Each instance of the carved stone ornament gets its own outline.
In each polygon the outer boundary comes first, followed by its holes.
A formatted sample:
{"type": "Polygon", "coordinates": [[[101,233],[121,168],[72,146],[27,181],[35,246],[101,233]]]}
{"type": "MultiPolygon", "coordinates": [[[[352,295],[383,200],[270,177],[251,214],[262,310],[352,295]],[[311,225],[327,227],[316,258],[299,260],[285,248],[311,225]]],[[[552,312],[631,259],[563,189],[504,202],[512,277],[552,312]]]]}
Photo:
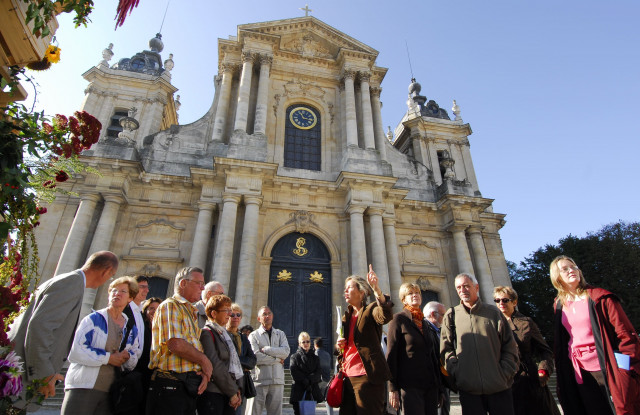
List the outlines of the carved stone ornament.
{"type": "Polygon", "coordinates": [[[290,213],[290,220],[286,222],[286,224],[295,223],[296,231],[303,234],[308,232],[311,225],[318,226],[314,221],[314,215],[304,210],[300,210],[290,213]]]}
{"type": "Polygon", "coordinates": [[[403,265],[436,266],[437,247],[434,245],[420,239],[416,233],[406,244],[400,245],[402,254],[403,265]]]}
{"type": "Polygon", "coordinates": [[[309,250],[303,246],[306,244],[306,239],[302,237],[298,237],[296,241],[296,247],[292,252],[296,255],[300,257],[302,257],[308,254],[309,250]]]}
{"type": "Polygon", "coordinates": [[[310,278],[309,278],[311,282],[322,283],[323,281],[323,275],[316,270],[313,274],[310,274],[310,278]]]}
{"type": "Polygon", "coordinates": [[[312,57],[325,58],[329,59],[334,57],[327,48],[323,46],[320,42],[316,41],[312,35],[306,32],[302,37],[298,37],[284,44],[282,48],[284,50],[300,54],[305,57],[312,57]]]}
{"type": "Polygon", "coordinates": [[[146,276],[152,276],[157,274],[161,272],[161,268],[159,264],[155,263],[148,263],[143,266],[141,271],[143,271],[141,273],[146,276]]]}
{"type": "Polygon", "coordinates": [[[427,277],[421,276],[416,280],[416,284],[419,286],[422,291],[426,291],[426,290],[430,289],[431,285],[432,285],[430,281],[429,281],[427,277]]]}
{"type": "Polygon", "coordinates": [[[312,82],[306,79],[298,79],[296,80],[291,80],[284,85],[284,92],[283,96],[288,97],[310,97],[319,99],[323,100],[325,95],[325,91],[321,88],[317,86],[312,82]]]}
{"type": "Polygon", "coordinates": [[[174,224],[163,218],[160,218],[137,225],[134,238],[135,246],[140,247],[153,247],[167,249],[177,249],[183,232],[185,228],[174,224]]]}
{"type": "Polygon", "coordinates": [[[277,276],[277,281],[283,282],[290,281],[292,278],[292,274],[285,269],[281,271],[280,272],[277,276]]]}

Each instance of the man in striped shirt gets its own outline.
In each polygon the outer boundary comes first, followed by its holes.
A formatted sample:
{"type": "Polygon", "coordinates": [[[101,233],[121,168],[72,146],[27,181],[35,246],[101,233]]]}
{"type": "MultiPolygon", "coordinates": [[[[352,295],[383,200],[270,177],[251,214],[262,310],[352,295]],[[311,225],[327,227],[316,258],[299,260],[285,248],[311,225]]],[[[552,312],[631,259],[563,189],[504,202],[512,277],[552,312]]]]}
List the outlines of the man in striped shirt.
{"type": "Polygon", "coordinates": [[[202,269],[187,266],[179,271],[174,282],[175,294],[163,302],[156,311],[153,323],[151,353],[149,368],[154,370],[148,392],[146,413],[157,415],[169,414],[192,415],[196,414],[196,397],[205,390],[212,374],[212,364],[203,352],[200,337],[201,331],[197,323],[197,309],[191,304],[199,300],[205,283],[202,269]]]}

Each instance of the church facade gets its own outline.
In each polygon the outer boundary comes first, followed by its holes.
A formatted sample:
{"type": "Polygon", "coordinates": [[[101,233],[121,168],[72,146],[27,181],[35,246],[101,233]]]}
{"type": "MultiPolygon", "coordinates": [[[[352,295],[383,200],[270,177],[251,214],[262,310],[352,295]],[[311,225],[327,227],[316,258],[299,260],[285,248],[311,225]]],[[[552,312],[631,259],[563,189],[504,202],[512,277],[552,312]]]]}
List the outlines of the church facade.
{"type": "MultiPolygon", "coordinates": [[[[122,259],[118,275],[148,275],[151,279],[151,295],[166,297],[172,295],[174,275],[184,265],[204,268],[206,280],[217,280],[244,310],[243,324],[256,325],[257,308],[268,304],[275,313],[274,325],[286,332],[293,344],[302,329],[333,343],[337,304],[344,306],[343,281],[350,274],[366,275],[370,263],[399,310],[398,289],[403,282],[418,282],[425,301],[437,299],[448,306],[457,302],[453,279],[461,271],[477,276],[484,301],[491,300],[493,285],[510,285],[499,233],[505,215],[492,212],[492,200],[482,197],[476,178],[469,146],[470,126],[462,121],[454,101],[453,118],[435,102],[426,100],[415,81],[410,85],[406,112],[393,133],[384,133],[381,112],[380,91],[387,69],[376,66],[377,51],[311,16],[238,26],[237,35],[218,40],[219,71],[212,106],[204,116],[191,124],[177,125],[178,96],[171,82],[172,58],[163,61],[160,35],[150,41],[150,49],[110,65],[111,46],[103,52],[104,60],[83,75],[89,83],[83,107],[104,124],[100,141],[80,157],[82,161],[100,173],[77,176],[68,182],[68,188],[78,196],[57,197],[37,233],[43,278],[78,268],[90,253],[100,250],[113,250],[122,259]]],[[[106,306],[107,288],[85,292],[85,310],[106,306]]]]}

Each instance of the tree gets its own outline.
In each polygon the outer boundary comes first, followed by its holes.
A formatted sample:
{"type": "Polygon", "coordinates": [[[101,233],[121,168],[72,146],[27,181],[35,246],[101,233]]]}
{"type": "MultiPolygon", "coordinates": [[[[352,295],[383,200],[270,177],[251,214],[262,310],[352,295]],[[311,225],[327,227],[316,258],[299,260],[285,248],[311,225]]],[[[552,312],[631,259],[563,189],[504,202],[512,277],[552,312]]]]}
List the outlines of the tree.
{"type": "Polygon", "coordinates": [[[640,327],[640,304],[637,300],[640,296],[640,222],[620,222],[605,226],[597,232],[590,232],[584,237],[569,235],[559,240],[557,245],[546,245],[534,252],[518,265],[512,262],[507,262],[513,286],[519,296],[518,306],[522,313],[533,318],[539,326],[547,341],[552,342],[553,301],[557,292],[549,279],[549,265],[557,255],[566,255],[574,259],[582,271],[585,278],[589,284],[609,290],[619,297],[624,309],[635,328],[640,327]]]}

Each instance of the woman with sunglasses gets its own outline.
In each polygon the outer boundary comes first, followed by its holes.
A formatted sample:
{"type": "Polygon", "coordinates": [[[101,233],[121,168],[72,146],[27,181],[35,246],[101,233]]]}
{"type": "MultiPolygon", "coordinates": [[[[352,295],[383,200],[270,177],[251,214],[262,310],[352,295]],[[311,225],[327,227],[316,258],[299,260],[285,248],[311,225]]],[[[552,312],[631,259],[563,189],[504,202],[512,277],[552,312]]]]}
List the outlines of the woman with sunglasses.
{"type": "Polygon", "coordinates": [[[320,403],[323,399],[319,386],[321,379],[321,371],[319,359],[311,345],[309,333],[301,332],[298,338],[298,342],[299,346],[297,350],[290,358],[290,367],[291,375],[294,381],[291,392],[290,398],[290,402],[293,406],[295,415],[300,415],[299,402],[303,400],[314,400],[320,403]]]}
{"type": "MultiPolygon", "coordinates": [[[[246,335],[240,332],[239,327],[243,314],[241,307],[234,302],[231,306],[231,312],[229,315],[229,320],[226,325],[226,330],[231,338],[238,354],[243,371],[245,384],[248,382],[252,382],[251,377],[251,371],[256,365],[257,360],[246,335]]],[[[242,415],[245,413],[246,403],[247,400],[243,389],[243,398],[242,403],[236,410],[236,415],[242,415]]]]}
{"type": "Polygon", "coordinates": [[[581,271],[574,260],[566,256],[557,256],[550,265],[550,279],[558,294],[555,301],[554,332],[554,353],[557,370],[558,396],[565,415],[640,414],[640,341],[617,296],[606,290],[588,285],[581,271]]]}
{"type": "Polygon", "coordinates": [[[494,287],[494,300],[497,306],[504,315],[508,321],[518,345],[520,361],[520,366],[515,376],[512,391],[515,415],[559,415],[560,413],[547,385],[549,377],[553,371],[553,352],[544,339],[536,323],[530,318],[525,316],[516,310],[518,296],[514,288],[503,286],[494,287]]]}

